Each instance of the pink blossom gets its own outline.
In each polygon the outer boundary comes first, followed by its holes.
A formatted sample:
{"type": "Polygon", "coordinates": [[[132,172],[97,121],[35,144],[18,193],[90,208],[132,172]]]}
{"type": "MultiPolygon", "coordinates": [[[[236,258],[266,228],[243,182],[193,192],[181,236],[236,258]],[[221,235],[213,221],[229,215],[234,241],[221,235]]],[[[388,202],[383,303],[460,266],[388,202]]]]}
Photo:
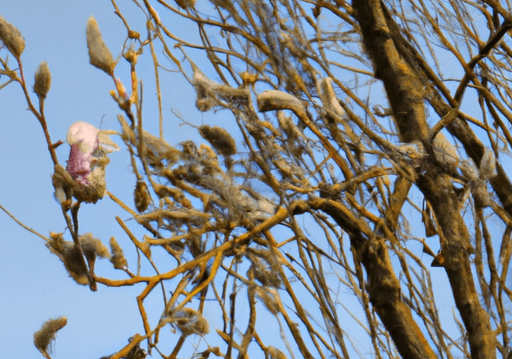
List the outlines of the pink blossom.
{"type": "Polygon", "coordinates": [[[88,178],[91,172],[91,164],[93,160],[93,154],[99,145],[99,140],[98,138],[99,130],[87,123],[83,122],[75,122],[69,129],[67,135],[67,143],[71,146],[69,158],[67,165],[67,170],[76,181],[84,185],[90,185],[88,178]]]}

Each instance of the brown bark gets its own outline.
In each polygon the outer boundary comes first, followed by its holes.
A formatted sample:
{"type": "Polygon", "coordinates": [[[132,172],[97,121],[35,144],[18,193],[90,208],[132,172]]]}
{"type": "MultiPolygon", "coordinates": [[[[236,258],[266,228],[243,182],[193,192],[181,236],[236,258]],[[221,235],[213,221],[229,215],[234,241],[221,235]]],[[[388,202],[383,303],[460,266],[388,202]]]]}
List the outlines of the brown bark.
{"type": "Polygon", "coordinates": [[[434,180],[426,176],[420,176],[416,183],[431,204],[442,231],[441,242],[441,252],[445,260],[443,264],[450,282],[455,302],[465,326],[468,336],[472,358],[496,358],[495,342],[487,313],[481,306],[472,275],[469,259],[469,255],[466,250],[465,244],[469,242],[469,234],[462,217],[458,211],[458,200],[446,175],[440,175],[434,180]]]}
{"type": "Polygon", "coordinates": [[[413,317],[409,306],[402,301],[400,285],[392,266],[384,239],[380,237],[369,237],[371,232],[364,222],[358,221],[356,217],[344,210],[342,206],[331,200],[318,200],[310,203],[312,207],[316,207],[332,217],[340,227],[349,234],[352,246],[356,255],[355,260],[361,262],[366,270],[368,281],[367,289],[371,302],[394,342],[399,352],[403,358],[437,358],[413,317]]]}
{"type": "MultiPolygon", "coordinates": [[[[443,83],[437,76],[425,60],[416,50],[404,37],[401,32],[399,27],[385,8],[383,8],[384,13],[393,41],[396,46],[401,58],[405,59],[409,66],[414,68],[423,86],[428,87],[428,92],[426,98],[438,115],[442,118],[448,114],[451,109],[457,107],[457,103],[443,83]]],[[[479,165],[485,150],[484,145],[468,124],[464,118],[458,116],[446,126],[447,130],[460,141],[469,157],[478,165],[479,165]]],[[[489,180],[493,188],[507,213],[512,216],[512,184],[500,163],[496,163],[497,174],[489,180]]],[[[491,47],[496,45],[496,35],[492,35],[485,47],[485,53],[489,52],[491,47]]],[[[499,116],[494,109],[491,104],[488,104],[489,109],[494,118],[499,120],[499,116]]]]}
{"type": "MultiPolygon", "coordinates": [[[[437,217],[441,231],[441,247],[445,261],[444,265],[451,284],[456,304],[468,334],[472,358],[495,358],[495,347],[488,316],[481,306],[471,272],[466,245],[469,241],[469,235],[464,222],[458,210],[459,204],[448,176],[444,175],[434,156],[428,156],[416,183],[432,206],[437,217]]],[[[426,144],[427,151],[431,144],[426,141],[429,132],[425,119],[423,97],[416,88],[419,84],[409,64],[400,57],[386,20],[383,9],[384,5],[378,0],[370,0],[362,1],[354,0],[353,5],[359,21],[364,44],[374,64],[376,75],[383,81],[402,141],[419,140],[426,144]]],[[[389,313],[379,308],[380,303],[377,299],[375,304],[383,322],[390,332],[398,348],[402,333],[394,329],[396,319],[386,317],[389,313]]],[[[483,151],[483,145],[480,152],[474,154],[479,164],[483,151]]],[[[368,262],[367,270],[377,264],[368,262]]],[[[400,354],[404,354],[399,347],[400,354]]]]}
{"type": "Polygon", "coordinates": [[[407,64],[399,55],[394,43],[383,13],[380,1],[376,0],[365,1],[361,0],[353,0],[353,6],[360,25],[364,46],[374,64],[376,78],[382,79],[398,129],[401,141],[410,142],[416,139],[425,142],[428,136],[428,129],[426,121],[423,100],[423,96],[420,91],[421,86],[416,76],[407,64]]]}

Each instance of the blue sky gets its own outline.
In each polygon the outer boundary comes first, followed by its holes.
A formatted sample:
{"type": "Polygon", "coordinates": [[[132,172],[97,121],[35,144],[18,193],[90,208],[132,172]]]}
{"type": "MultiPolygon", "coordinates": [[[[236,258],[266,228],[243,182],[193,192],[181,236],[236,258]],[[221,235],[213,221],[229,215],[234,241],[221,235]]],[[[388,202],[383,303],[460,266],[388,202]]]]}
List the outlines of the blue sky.
{"type": "MultiPolygon", "coordinates": [[[[134,297],[141,292],[141,287],[108,289],[100,285],[97,293],[91,292],[88,287],[78,286],[67,275],[62,264],[44,245],[44,241],[18,226],[0,211],[0,226],[3,230],[0,240],[0,282],[4,288],[0,291],[0,346],[4,358],[37,358],[42,356],[32,344],[32,335],[46,319],[64,315],[68,317],[68,325],[60,331],[54,350],[56,358],[95,358],[112,353],[126,344],[128,337],[137,332],[143,332],[134,297]]],[[[64,140],[69,126],[76,121],[86,121],[98,127],[105,129],[118,129],[116,115],[120,112],[108,93],[113,87],[111,79],[99,70],[89,65],[85,35],[86,21],[91,14],[96,18],[104,37],[114,56],[119,56],[126,33],[110,2],[96,0],[83,2],[22,0],[3,2],[0,14],[20,30],[25,38],[26,48],[22,56],[26,79],[32,85],[34,72],[41,60],[47,61],[52,74],[52,86],[45,104],[46,117],[53,141],[64,140]]],[[[41,129],[35,117],[29,112],[20,87],[15,83],[0,91],[0,156],[4,167],[0,174],[0,203],[24,223],[45,235],[50,231],[61,232],[65,230],[65,224],[58,205],[54,200],[51,179],[53,167],[41,129]]],[[[125,219],[130,218],[108,199],[104,199],[96,205],[83,205],[80,212],[81,231],[91,231],[106,244],[112,234],[123,247],[129,260],[135,260],[135,254],[114,219],[114,213],[125,219]]],[[[128,158],[119,152],[111,155],[111,164],[108,168],[109,189],[119,197],[131,201],[135,176],[130,172],[128,158]]],[[[187,116],[194,110],[194,93],[190,85],[181,81],[178,87],[179,73],[162,74],[162,86],[173,101],[165,100],[166,112],[175,103],[187,104],[178,109],[187,116]]],[[[191,129],[166,122],[166,137],[171,143],[190,135],[191,129]]],[[[112,271],[109,261],[99,261],[97,271],[106,277],[121,278],[123,274],[112,271]]],[[[59,160],[64,165],[70,148],[66,144],[57,149],[59,160]]],[[[118,75],[128,84],[129,74],[121,63],[118,75]]],[[[132,21],[144,25],[143,17],[134,15],[132,21]]],[[[142,76],[151,76],[152,67],[148,66],[142,76]]],[[[131,4],[125,4],[128,14],[135,9],[131,4]]],[[[156,124],[157,114],[149,112],[147,118],[154,118],[156,124]]],[[[155,93],[148,85],[147,94],[155,93]]],[[[2,49],[1,56],[5,57],[6,51],[2,49]]],[[[193,116],[200,121],[197,111],[193,116]]],[[[150,297],[147,304],[156,299],[150,297]]]]}
{"type": "MultiPolygon", "coordinates": [[[[68,316],[68,325],[59,332],[54,348],[54,358],[97,358],[119,350],[133,333],[144,333],[135,299],[142,290],[142,286],[109,289],[99,285],[97,293],[91,292],[88,287],[78,286],[67,274],[62,264],[44,245],[44,241],[20,227],[0,211],[0,226],[4,231],[0,240],[3,246],[0,252],[0,282],[5,287],[0,293],[0,344],[3,358],[37,358],[42,357],[32,343],[33,333],[49,318],[68,316]]],[[[52,74],[52,87],[45,103],[46,116],[53,141],[64,140],[69,126],[76,121],[85,121],[104,129],[119,129],[116,117],[120,111],[109,95],[114,83],[103,72],[89,65],[85,35],[86,22],[91,14],[95,17],[106,42],[114,56],[118,56],[125,38],[125,29],[108,1],[94,1],[74,3],[59,1],[44,2],[23,1],[3,6],[0,14],[19,29],[25,37],[26,47],[22,57],[26,79],[32,84],[34,71],[41,61],[47,61],[52,74]]],[[[0,134],[0,156],[5,168],[0,173],[0,203],[24,223],[45,235],[50,231],[61,232],[65,230],[65,224],[53,194],[51,179],[53,167],[40,126],[28,108],[18,85],[12,84],[0,92],[0,121],[4,127],[0,134]]],[[[199,124],[204,123],[226,126],[227,117],[199,113],[195,108],[195,92],[179,73],[161,71],[166,140],[174,144],[190,138],[198,138],[196,131],[189,126],[182,126],[170,108],[178,110],[188,122],[199,124]]],[[[136,255],[131,244],[114,220],[115,214],[126,220],[130,217],[106,197],[95,205],[82,205],[80,212],[80,232],[90,231],[107,245],[110,236],[115,236],[124,249],[134,272],[136,255]]],[[[110,155],[111,163],[107,169],[107,188],[131,205],[134,180],[128,157],[121,151],[110,155]]],[[[145,127],[157,134],[157,112],[153,84],[148,80],[145,85],[145,127]]],[[[197,29],[168,14],[165,19],[177,34],[193,40],[197,29]]],[[[145,300],[146,308],[154,324],[158,319],[162,307],[161,292],[156,291],[145,300]]],[[[145,19],[129,2],[121,7],[135,29],[142,33],[145,19]]],[[[124,278],[124,273],[115,272],[108,261],[97,261],[96,274],[111,278],[124,278]]],[[[140,58],[139,78],[153,79],[152,65],[146,54],[140,58]]],[[[122,59],[115,71],[125,84],[129,83],[128,69],[122,59]]],[[[70,148],[65,144],[57,149],[60,164],[65,164],[70,148]]],[[[127,225],[139,236],[144,234],[128,221],[127,225]]],[[[356,311],[357,304],[347,299],[344,304],[356,311]]],[[[168,333],[169,349],[177,338],[168,333]]],[[[270,333],[261,332],[262,338],[271,343],[270,333]]],[[[168,256],[155,257],[168,265],[168,256]]],[[[260,313],[263,322],[267,320],[266,310],[260,313]]],[[[214,320],[210,325],[213,332],[217,326],[214,320]]],[[[216,314],[210,309],[210,318],[216,314]]]]}
{"type": "MultiPolygon", "coordinates": [[[[55,358],[98,358],[116,351],[126,344],[128,337],[143,330],[135,298],[143,287],[105,289],[101,284],[95,294],[86,287],[77,285],[67,275],[62,264],[44,245],[44,241],[15,224],[9,217],[0,211],[1,245],[0,266],[0,347],[4,358],[40,358],[40,354],[32,344],[32,335],[46,319],[67,315],[68,324],[59,334],[54,350],[55,358]]],[[[114,88],[111,79],[99,70],[89,65],[85,36],[86,20],[92,15],[96,18],[105,41],[116,58],[126,37],[125,29],[109,1],[96,0],[82,2],[21,0],[3,3],[0,14],[19,29],[25,37],[26,48],[22,56],[26,79],[32,84],[34,71],[41,61],[47,61],[52,74],[52,86],[45,104],[48,125],[53,141],[64,140],[69,126],[76,121],[85,121],[103,129],[119,129],[116,115],[120,112],[108,92],[114,88]]],[[[51,179],[53,168],[42,131],[35,117],[29,112],[20,87],[15,83],[0,91],[0,156],[3,166],[0,176],[0,203],[24,223],[45,235],[50,231],[61,232],[65,230],[65,224],[53,194],[51,179]]],[[[189,138],[198,138],[195,130],[188,126],[182,126],[170,109],[175,107],[189,123],[227,126],[225,117],[200,114],[194,107],[195,92],[179,73],[161,71],[166,140],[174,144],[189,138]]],[[[136,255],[131,244],[114,219],[115,214],[126,220],[129,216],[106,197],[95,205],[83,205],[80,211],[80,232],[91,232],[106,244],[111,235],[115,236],[124,249],[133,272],[136,255]]],[[[110,155],[111,163],[107,169],[107,184],[110,191],[130,204],[135,178],[131,172],[129,158],[121,151],[110,155]]],[[[152,81],[147,81],[145,85],[145,125],[150,132],[157,133],[157,114],[152,81]]],[[[136,31],[143,31],[145,19],[131,2],[118,3],[136,31]]],[[[177,35],[193,39],[197,28],[169,14],[165,16],[177,35]]],[[[156,292],[144,302],[153,320],[157,320],[161,306],[161,294],[156,292]]],[[[112,270],[109,261],[97,261],[96,273],[109,278],[124,278],[123,273],[112,270]]],[[[139,77],[146,79],[154,78],[148,53],[141,57],[139,77]]],[[[125,84],[129,84],[129,71],[122,59],[115,73],[125,84]]],[[[70,149],[65,143],[57,151],[60,163],[64,165],[70,149]]],[[[435,286],[446,289],[445,273],[434,278],[435,286]]],[[[449,316],[451,312],[451,300],[439,303],[449,316]]],[[[128,221],[127,225],[138,235],[144,234],[128,221]]],[[[156,260],[164,262],[168,258],[155,253],[156,260]]],[[[0,56],[5,57],[6,51],[2,49],[0,56]]],[[[216,323],[209,323],[214,331],[216,323]]]]}

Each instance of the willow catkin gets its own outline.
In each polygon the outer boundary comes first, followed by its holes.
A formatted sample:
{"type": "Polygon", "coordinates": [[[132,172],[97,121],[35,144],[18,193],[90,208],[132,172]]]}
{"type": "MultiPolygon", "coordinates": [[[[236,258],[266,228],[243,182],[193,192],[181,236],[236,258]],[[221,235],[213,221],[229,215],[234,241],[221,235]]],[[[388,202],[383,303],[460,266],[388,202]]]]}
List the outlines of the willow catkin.
{"type": "Polygon", "coordinates": [[[43,61],[38,67],[35,73],[34,85],[33,90],[39,97],[45,99],[50,89],[51,83],[51,73],[48,66],[47,62],[43,61]]]}
{"type": "Polygon", "coordinates": [[[88,21],[86,30],[87,40],[87,44],[90,60],[90,64],[100,69],[106,73],[112,76],[116,64],[114,60],[110,51],[103,40],[101,33],[99,29],[98,24],[95,19],[91,16],[88,21]]]}
{"type": "Polygon", "coordinates": [[[15,57],[18,58],[20,57],[25,47],[25,41],[20,31],[6,20],[6,19],[0,16],[0,40],[15,57]]]}

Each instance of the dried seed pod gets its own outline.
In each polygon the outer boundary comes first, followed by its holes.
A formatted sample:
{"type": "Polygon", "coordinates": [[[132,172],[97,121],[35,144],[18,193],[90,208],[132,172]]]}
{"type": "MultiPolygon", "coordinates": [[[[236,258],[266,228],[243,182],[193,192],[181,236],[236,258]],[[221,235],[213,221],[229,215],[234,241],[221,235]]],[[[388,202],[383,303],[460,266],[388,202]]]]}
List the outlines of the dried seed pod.
{"type": "Polygon", "coordinates": [[[0,15],[0,40],[15,57],[18,58],[20,57],[25,47],[25,42],[21,32],[4,18],[0,15]]]}
{"type": "Polygon", "coordinates": [[[55,338],[58,331],[64,327],[67,323],[67,318],[64,316],[59,318],[49,320],[44,323],[39,331],[35,332],[33,338],[34,344],[38,350],[42,353],[45,358],[50,358],[49,353],[50,351],[48,347],[55,338]]]}
{"type": "Polygon", "coordinates": [[[193,256],[195,258],[199,257],[201,255],[205,252],[205,243],[201,241],[201,237],[199,236],[193,236],[187,240],[186,244],[190,252],[193,256]]]}
{"type": "Polygon", "coordinates": [[[90,64],[100,69],[106,73],[112,76],[116,64],[114,60],[110,51],[103,40],[97,23],[95,19],[91,16],[88,21],[87,26],[86,32],[87,38],[87,44],[89,52],[90,64]]]}
{"type": "Polygon", "coordinates": [[[136,186],[134,192],[134,199],[136,208],[139,213],[146,211],[149,206],[151,202],[151,197],[147,184],[143,181],[137,181],[136,186]]]}
{"type": "Polygon", "coordinates": [[[126,258],[124,257],[124,253],[122,249],[115,239],[115,237],[111,237],[110,240],[110,246],[112,254],[111,258],[110,259],[111,263],[113,264],[115,269],[124,269],[128,267],[128,264],[126,258]]]}
{"type": "Polygon", "coordinates": [[[197,156],[197,153],[198,151],[196,146],[192,141],[188,140],[183,142],[182,141],[181,145],[183,149],[183,154],[190,156],[197,156]]]}
{"type": "Polygon", "coordinates": [[[224,129],[220,127],[216,126],[212,127],[207,125],[199,126],[199,132],[202,137],[206,140],[214,147],[217,152],[224,156],[228,156],[236,154],[236,145],[235,141],[228,132],[224,129]]]}
{"type": "Polygon", "coordinates": [[[51,73],[48,66],[47,62],[43,61],[38,67],[35,73],[35,77],[33,90],[39,97],[45,99],[50,89],[51,83],[51,73]]]}

